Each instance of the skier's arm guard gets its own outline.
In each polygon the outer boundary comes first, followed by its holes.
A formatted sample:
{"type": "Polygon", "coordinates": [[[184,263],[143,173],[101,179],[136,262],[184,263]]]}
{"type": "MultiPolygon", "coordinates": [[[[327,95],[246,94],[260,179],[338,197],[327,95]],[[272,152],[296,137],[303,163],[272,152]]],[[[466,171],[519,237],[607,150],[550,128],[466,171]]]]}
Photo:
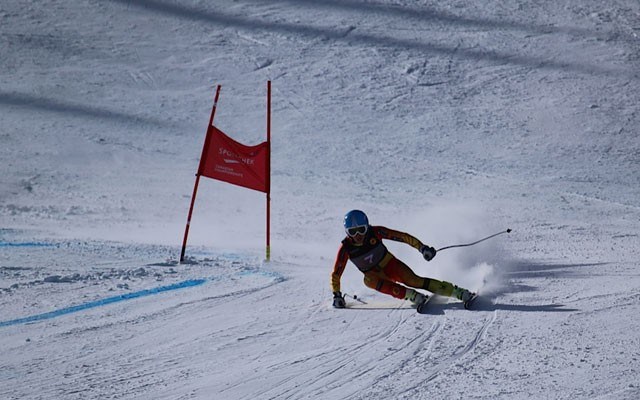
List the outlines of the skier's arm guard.
{"type": "Polygon", "coordinates": [[[340,292],[340,281],[348,260],[348,255],[344,246],[341,246],[338,252],[331,277],[331,284],[332,292],[340,292]]]}

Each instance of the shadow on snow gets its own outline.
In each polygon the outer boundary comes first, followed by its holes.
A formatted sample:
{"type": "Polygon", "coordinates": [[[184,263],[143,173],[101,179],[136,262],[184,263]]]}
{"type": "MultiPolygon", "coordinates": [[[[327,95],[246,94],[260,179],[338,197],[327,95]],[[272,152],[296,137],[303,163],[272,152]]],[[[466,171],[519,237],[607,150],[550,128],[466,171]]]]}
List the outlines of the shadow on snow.
{"type": "MultiPolygon", "coordinates": [[[[421,40],[396,38],[386,35],[380,35],[357,31],[357,27],[348,26],[340,30],[306,25],[299,23],[268,21],[258,18],[251,18],[165,2],[160,0],[110,0],[129,6],[136,6],[154,12],[204,23],[253,31],[263,31],[287,34],[293,34],[312,39],[326,39],[377,47],[387,47],[445,55],[451,57],[504,64],[509,64],[540,69],[567,71],[586,74],[614,76],[627,75],[635,78],[635,72],[605,67],[599,65],[580,63],[569,61],[558,61],[540,57],[510,53],[502,53],[494,50],[463,48],[458,45],[447,45],[431,43],[421,40]]],[[[462,25],[472,25],[500,27],[500,21],[484,20],[476,20],[428,11],[426,15],[432,20],[439,20],[450,24],[457,22],[462,25]]],[[[357,5],[352,1],[345,5],[334,0],[331,4],[335,7],[356,9],[363,6],[357,5]]],[[[518,23],[511,23],[512,27],[517,27],[518,23]]],[[[397,13],[402,11],[390,11],[397,13]]]]}

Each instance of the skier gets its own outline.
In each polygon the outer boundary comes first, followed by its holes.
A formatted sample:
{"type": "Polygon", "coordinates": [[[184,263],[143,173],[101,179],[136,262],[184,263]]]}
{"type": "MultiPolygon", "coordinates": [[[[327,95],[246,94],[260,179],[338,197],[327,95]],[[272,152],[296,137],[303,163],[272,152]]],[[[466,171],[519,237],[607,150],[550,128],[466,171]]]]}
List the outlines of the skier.
{"type": "Polygon", "coordinates": [[[406,233],[392,230],[382,226],[371,226],[365,213],[359,210],[351,210],[344,216],[344,226],[347,236],[343,241],[338,252],[331,278],[331,285],[333,293],[333,307],[338,308],[345,308],[345,301],[341,292],[340,281],[348,260],[352,261],[360,271],[364,273],[364,283],[367,287],[400,299],[410,300],[420,311],[420,307],[429,297],[414,289],[423,289],[436,294],[449,297],[454,297],[466,303],[474,297],[474,293],[447,282],[418,276],[404,263],[391,254],[382,242],[382,238],[406,243],[420,251],[426,261],[432,260],[436,254],[435,248],[424,244],[416,238],[406,233]]]}

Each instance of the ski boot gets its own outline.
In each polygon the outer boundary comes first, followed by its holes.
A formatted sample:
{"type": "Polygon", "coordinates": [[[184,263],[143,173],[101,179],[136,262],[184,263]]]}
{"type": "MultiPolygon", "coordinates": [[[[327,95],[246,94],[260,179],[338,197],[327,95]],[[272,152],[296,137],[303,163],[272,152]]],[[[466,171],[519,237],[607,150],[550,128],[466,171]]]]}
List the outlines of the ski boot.
{"type": "Polygon", "coordinates": [[[416,308],[418,313],[422,313],[424,308],[430,297],[419,292],[413,289],[407,288],[406,291],[405,300],[408,300],[412,302],[414,307],[416,308]]]}
{"type": "Polygon", "coordinates": [[[473,302],[477,298],[477,294],[469,291],[469,290],[455,286],[453,291],[452,296],[462,301],[464,305],[465,309],[469,309],[473,302]]]}
{"type": "Polygon", "coordinates": [[[429,297],[413,289],[407,288],[406,291],[405,300],[408,300],[412,302],[414,306],[417,306],[423,303],[423,302],[429,297]]]}

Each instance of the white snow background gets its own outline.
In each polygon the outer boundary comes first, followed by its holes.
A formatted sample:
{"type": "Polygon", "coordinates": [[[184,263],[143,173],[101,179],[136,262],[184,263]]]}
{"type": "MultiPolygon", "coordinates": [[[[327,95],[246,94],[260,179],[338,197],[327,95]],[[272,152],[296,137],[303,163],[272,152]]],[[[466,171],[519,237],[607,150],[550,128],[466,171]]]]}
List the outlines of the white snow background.
{"type": "Polygon", "coordinates": [[[636,0],[497,1],[311,0],[250,1],[140,0],[2,0],[0,8],[0,399],[640,399],[640,113],[640,3],[636,0]],[[458,301],[441,302],[421,316],[407,304],[366,289],[354,265],[346,267],[342,291],[366,300],[374,309],[332,309],[329,276],[341,238],[343,214],[354,207],[367,211],[372,223],[408,232],[437,248],[469,242],[510,227],[514,231],[471,247],[444,250],[428,263],[411,247],[391,242],[388,247],[420,275],[448,280],[484,294],[476,309],[467,312],[458,301]],[[184,264],[177,263],[197,167],[216,84],[223,85],[214,123],[235,139],[249,145],[266,140],[266,80],[273,84],[272,165],[272,261],[264,262],[265,194],[202,178],[184,264]]]}

